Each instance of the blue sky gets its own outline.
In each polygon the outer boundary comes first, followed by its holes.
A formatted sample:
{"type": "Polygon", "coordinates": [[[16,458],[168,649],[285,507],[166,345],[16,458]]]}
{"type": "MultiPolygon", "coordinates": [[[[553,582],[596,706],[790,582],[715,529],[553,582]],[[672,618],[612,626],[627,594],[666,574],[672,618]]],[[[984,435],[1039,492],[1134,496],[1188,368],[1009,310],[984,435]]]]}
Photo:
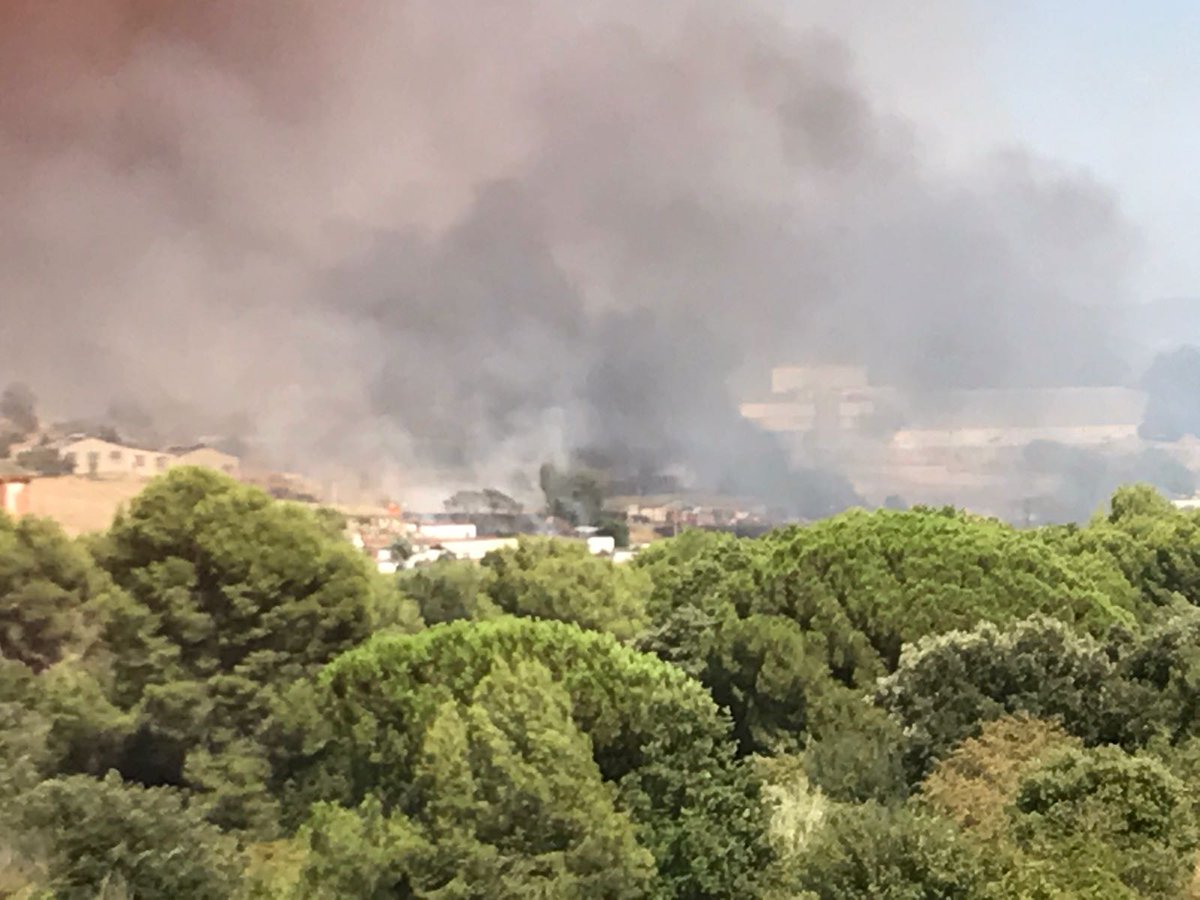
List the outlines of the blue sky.
{"type": "Polygon", "coordinates": [[[1200,296],[1200,1],[1154,0],[1145,3],[1111,0],[972,0],[974,4],[987,82],[1005,120],[1004,131],[1041,154],[1089,169],[1116,191],[1127,214],[1142,233],[1144,242],[1139,292],[1145,300],[1163,296],[1200,296]]]}

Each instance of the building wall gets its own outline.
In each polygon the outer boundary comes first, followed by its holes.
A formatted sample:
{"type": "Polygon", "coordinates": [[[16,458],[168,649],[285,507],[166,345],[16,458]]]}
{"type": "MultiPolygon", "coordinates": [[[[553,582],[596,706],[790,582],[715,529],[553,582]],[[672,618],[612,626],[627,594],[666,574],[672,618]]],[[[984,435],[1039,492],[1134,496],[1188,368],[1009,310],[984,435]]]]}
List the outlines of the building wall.
{"type": "Polygon", "coordinates": [[[417,528],[416,533],[419,538],[434,540],[471,540],[477,538],[477,529],[474,523],[420,523],[417,528]]]}
{"type": "Polygon", "coordinates": [[[865,367],[829,365],[827,366],[786,366],[773,368],[771,375],[772,394],[785,394],[806,391],[847,390],[867,388],[869,382],[865,367]]]}
{"type": "Polygon", "coordinates": [[[74,462],[74,471],[76,475],[105,476],[131,476],[151,478],[166,471],[174,460],[170,454],[137,448],[132,448],[94,438],[87,438],[71,443],[62,449],[62,455],[74,462]]]}
{"type": "Polygon", "coordinates": [[[615,539],[611,536],[591,536],[586,539],[588,551],[593,555],[612,555],[615,551],[615,539]]]}
{"type": "Polygon", "coordinates": [[[1131,423],[1077,427],[979,428],[941,429],[907,429],[896,432],[891,445],[898,450],[1005,447],[1020,447],[1035,441],[1048,441],[1076,446],[1094,446],[1138,439],[1138,426],[1131,423]]]}
{"type": "Polygon", "coordinates": [[[449,552],[455,559],[478,561],[483,559],[488,553],[505,548],[514,548],[518,546],[518,538],[482,538],[471,540],[447,540],[416,552],[404,564],[404,568],[412,568],[439,558],[445,552],[449,552]]]}
{"type": "Polygon", "coordinates": [[[780,402],[762,402],[742,404],[740,408],[742,416],[755,422],[760,427],[772,432],[807,432],[815,426],[817,416],[815,404],[811,402],[782,401],[780,402]]]}
{"type": "Polygon", "coordinates": [[[26,481],[6,481],[0,483],[0,509],[11,516],[18,517],[28,514],[29,510],[30,490],[30,483],[26,481]]]}
{"type": "Polygon", "coordinates": [[[876,411],[875,399],[866,391],[832,389],[801,398],[787,397],[772,401],[743,403],[740,407],[741,415],[766,430],[779,433],[808,432],[818,428],[850,430],[856,428],[876,411]]]}

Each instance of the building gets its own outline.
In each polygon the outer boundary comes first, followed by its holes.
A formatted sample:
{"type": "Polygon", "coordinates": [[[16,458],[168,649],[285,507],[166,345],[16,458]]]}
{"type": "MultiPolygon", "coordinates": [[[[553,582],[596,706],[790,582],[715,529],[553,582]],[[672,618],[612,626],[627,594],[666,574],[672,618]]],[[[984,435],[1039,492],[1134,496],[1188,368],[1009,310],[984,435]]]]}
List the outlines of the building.
{"type": "Polygon", "coordinates": [[[180,466],[197,466],[219,471],[234,477],[240,476],[240,461],[237,457],[206,446],[195,446],[162,451],[132,447],[93,437],[85,437],[70,442],[61,448],[62,456],[74,466],[74,474],[95,477],[128,477],[151,478],[180,466]]]}
{"type": "Polygon", "coordinates": [[[473,523],[431,523],[421,522],[416,527],[414,538],[419,541],[458,541],[473,540],[478,537],[477,526],[473,523]]]}
{"type": "Polygon", "coordinates": [[[905,425],[894,433],[891,444],[898,450],[1014,449],[1039,441],[1095,448],[1138,441],[1147,401],[1143,391],[1117,387],[1072,387],[1016,390],[993,389],[933,392],[921,398],[920,408],[909,411],[905,425]]]}
{"type": "Polygon", "coordinates": [[[775,367],[771,374],[772,394],[790,394],[811,392],[861,390],[869,387],[869,379],[866,369],[860,366],[840,365],[792,366],[775,367]]]}
{"type": "MultiPolygon", "coordinates": [[[[1114,457],[1140,452],[1150,445],[1139,436],[1148,398],[1142,390],[1112,386],[1084,386],[1041,388],[921,389],[870,384],[863,370],[850,367],[784,367],[773,370],[770,395],[742,405],[742,415],[763,429],[776,434],[796,465],[835,470],[846,477],[860,496],[873,505],[899,496],[909,503],[967,505],[999,515],[1008,515],[1014,491],[1030,491],[1028,448],[1046,443],[1114,457]]],[[[1180,441],[1162,449],[1194,471],[1200,469],[1200,443],[1190,446],[1180,441]]]]}
{"type": "Polygon", "coordinates": [[[25,516],[29,511],[31,484],[34,475],[9,461],[0,459],[0,510],[13,517],[25,516]]]}
{"type": "Polygon", "coordinates": [[[475,539],[450,539],[421,545],[419,549],[403,563],[404,567],[410,569],[444,558],[459,560],[480,561],[490,552],[508,548],[517,548],[518,538],[477,538],[475,539]]]}
{"type": "Polygon", "coordinates": [[[882,442],[898,453],[1013,449],[1039,440],[1078,446],[1101,447],[1137,441],[1148,398],[1143,391],[1119,387],[1091,387],[941,390],[905,392],[891,386],[870,386],[864,369],[842,366],[808,367],[787,366],[773,369],[771,398],[742,404],[741,414],[765,429],[790,439],[798,456],[816,440],[818,445],[852,447],[855,442],[882,442]]]}
{"type": "Polygon", "coordinates": [[[181,466],[198,466],[215,470],[237,478],[240,473],[240,461],[238,457],[207,446],[198,446],[189,448],[172,448],[173,458],[169,464],[170,468],[181,466]]]}
{"type": "Polygon", "coordinates": [[[151,478],[166,471],[175,459],[170,453],[129,447],[96,438],[87,437],[68,443],[61,450],[63,457],[74,466],[74,474],[95,477],[136,477],[151,478]]]}
{"type": "Polygon", "coordinates": [[[591,555],[597,555],[612,556],[616,549],[615,538],[611,536],[592,535],[586,538],[586,542],[588,550],[591,555]]]}
{"type": "Polygon", "coordinates": [[[768,431],[793,434],[826,433],[853,430],[860,427],[875,414],[882,401],[890,398],[893,391],[870,386],[865,368],[853,366],[785,366],[772,369],[771,396],[765,401],[743,403],[740,408],[742,415],[768,431]]]}
{"type": "Polygon", "coordinates": [[[719,495],[689,493],[613,497],[605,501],[605,509],[611,513],[622,516],[627,523],[661,526],[720,528],[732,526],[745,520],[765,516],[767,511],[761,502],[754,499],[719,495]]]}

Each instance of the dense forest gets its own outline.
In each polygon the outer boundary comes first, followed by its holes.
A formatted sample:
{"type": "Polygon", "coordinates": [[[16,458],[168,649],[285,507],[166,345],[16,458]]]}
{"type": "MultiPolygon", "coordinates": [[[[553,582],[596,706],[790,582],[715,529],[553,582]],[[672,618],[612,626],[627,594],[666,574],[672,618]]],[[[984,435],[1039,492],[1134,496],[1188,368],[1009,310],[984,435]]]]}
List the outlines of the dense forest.
{"type": "Polygon", "coordinates": [[[150,484],[105,533],[73,541],[47,520],[0,518],[0,898],[50,898],[750,898],[941,900],[948,898],[1163,898],[1200,896],[1195,873],[1200,801],[1200,520],[1143,487],[1122,488],[1088,525],[1022,530],[952,509],[854,511],[752,540],[695,531],[652,545],[630,564],[615,566],[571,543],[531,539],[476,564],[448,561],[385,579],[343,539],[337,517],[283,502],[206,470],[179,469],[150,484]]]}

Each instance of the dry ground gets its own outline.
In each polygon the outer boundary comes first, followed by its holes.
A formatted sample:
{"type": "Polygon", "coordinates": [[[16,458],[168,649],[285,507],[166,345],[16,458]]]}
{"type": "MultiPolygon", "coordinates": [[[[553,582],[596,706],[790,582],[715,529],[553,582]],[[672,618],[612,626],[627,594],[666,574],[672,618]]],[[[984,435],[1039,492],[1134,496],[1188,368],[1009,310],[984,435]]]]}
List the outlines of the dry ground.
{"type": "Polygon", "coordinates": [[[128,478],[94,479],[81,476],[63,476],[50,478],[37,478],[31,483],[30,514],[51,518],[58,522],[68,534],[76,535],[108,529],[118,509],[141,491],[147,483],[144,479],[128,478]]]}

